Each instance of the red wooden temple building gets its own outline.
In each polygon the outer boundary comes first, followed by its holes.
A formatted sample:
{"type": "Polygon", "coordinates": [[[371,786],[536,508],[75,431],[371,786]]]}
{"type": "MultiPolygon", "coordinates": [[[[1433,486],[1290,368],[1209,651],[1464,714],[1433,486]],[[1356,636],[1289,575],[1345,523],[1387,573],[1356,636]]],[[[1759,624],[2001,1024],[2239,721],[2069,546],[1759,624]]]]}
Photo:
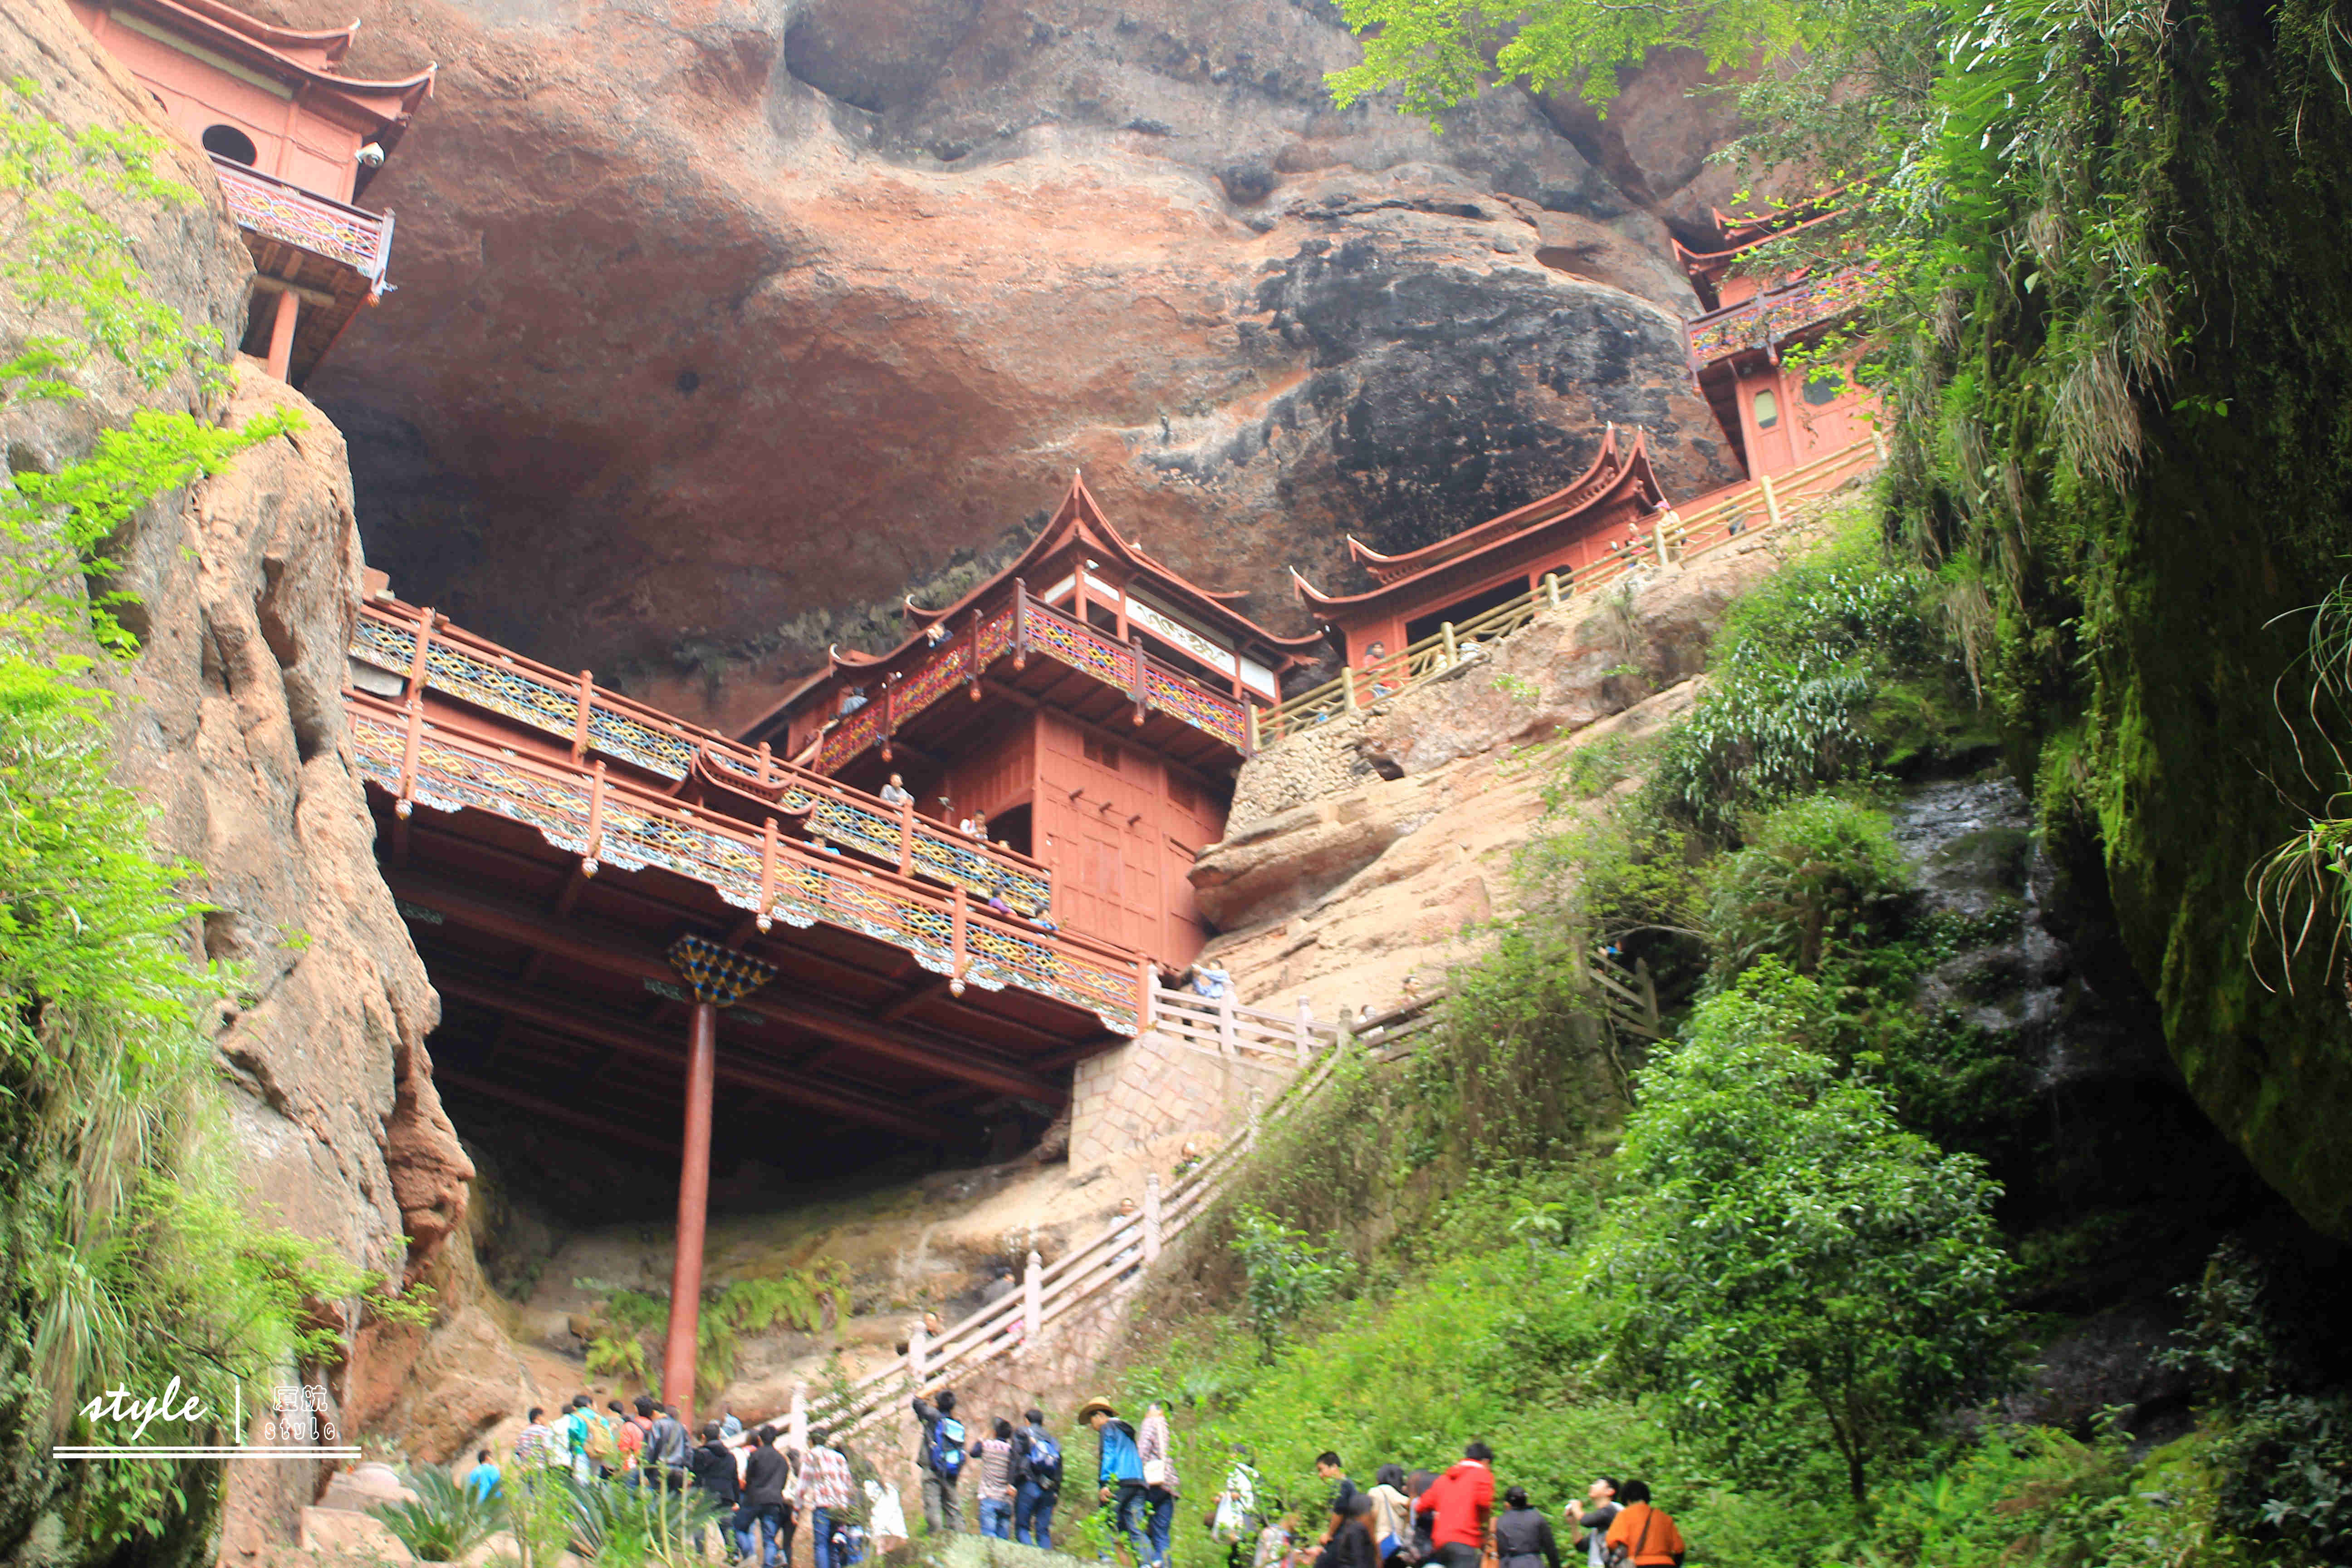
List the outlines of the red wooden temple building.
{"type": "Polygon", "coordinates": [[[1380,670],[1409,644],[1539,587],[1547,574],[1565,574],[1638,538],[1642,523],[1664,503],[1642,434],[1623,442],[1612,426],[1591,468],[1564,489],[1421,549],[1389,557],[1349,538],[1350,558],[1375,580],[1376,587],[1353,595],[1326,595],[1294,571],[1294,591],[1341,640],[1347,664],[1380,670]]]}
{"type": "Polygon", "coordinates": [[[1320,655],[1321,637],[1284,637],[1257,626],[1234,606],[1240,595],[1201,588],[1117,531],[1080,479],[1074,481],[1045,530],[1016,561],[951,605],[934,610],[907,605],[912,634],[897,647],[875,656],[835,650],[827,668],[743,731],[744,742],[769,744],[826,776],[874,792],[898,774],[920,817],[950,828],[984,817],[987,837],[1049,869],[1055,917],[1064,931],[1120,944],[1172,968],[1189,964],[1207,937],[1186,876],[1199,848],[1222,838],[1234,770],[1255,749],[1255,711],[1277,702],[1281,676],[1320,655]]]}
{"type": "MultiPolygon", "coordinates": [[[[1812,232],[1839,215],[1834,207],[1818,204],[1764,219],[1741,222],[1716,213],[1723,244],[1707,253],[1675,247],[1705,312],[1685,324],[1690,369],[1749,479],[1788,473],[1869,439],[1877,401],[1854,377],[1860,350],[1843,342],[1847,329],[1881,286],[1873,267],[1832,264],[1773,270],[1758,254],[1769,242],[1812,232]],[[1822,345],[1834,352],[1791,360],[1791,350],[1822,345]]],[[[1349,669],[1364,671],[1375,694],[1407,679],[1407,647],[1524,595],[1615,552],[1639,551],[1668,500],[1651,465],[1645,434],[1610,428],[1588,470],[1559,490],[1417,550],[1387,556],[1349,538],[1349,561],[1372,584],[1353,594],[1326,594],[1293,570],[1293,592],[1323,622],[1349,669]]]]}
{"type": "Polygon", "coordinates": [[[267,362],[273,375],[300,384],[360,312],[385,293],[394,217],[354,206],[433,87],[433,68],[399,80],[363,80],[339,74],[359,24],[320,32],[276,26],[215,0],[68,0],[68,8],[157,100],[175,128],[207,153],[257,267],[256,289],[241,348],[267,362]]]}

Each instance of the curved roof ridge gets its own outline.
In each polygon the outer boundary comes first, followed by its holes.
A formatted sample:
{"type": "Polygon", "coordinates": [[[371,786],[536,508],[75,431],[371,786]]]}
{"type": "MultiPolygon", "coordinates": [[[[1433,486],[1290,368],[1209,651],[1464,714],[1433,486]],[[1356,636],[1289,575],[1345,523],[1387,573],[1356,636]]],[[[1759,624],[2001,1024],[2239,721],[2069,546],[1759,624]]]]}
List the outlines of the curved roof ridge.
{"type": "Polygon", "coordinates": [[[1379,554],[1349,539],[1352,557],[1385,582],[1413,574],[1483,546],[1496,537],[1516,533],[1549,519],[1561,510],[1578,504],[1578,493],[1591,486],[1604,486],[1639,457],[1646,468],[1646,434],[1637,428],[1632,448],[1620,456],[1617,427],[1612,421],[1607,426],[1599,450],[1585,470],[1562,487],[1517,508],[1486,520],[1418,549],[1391,555],[1379,554]]]}

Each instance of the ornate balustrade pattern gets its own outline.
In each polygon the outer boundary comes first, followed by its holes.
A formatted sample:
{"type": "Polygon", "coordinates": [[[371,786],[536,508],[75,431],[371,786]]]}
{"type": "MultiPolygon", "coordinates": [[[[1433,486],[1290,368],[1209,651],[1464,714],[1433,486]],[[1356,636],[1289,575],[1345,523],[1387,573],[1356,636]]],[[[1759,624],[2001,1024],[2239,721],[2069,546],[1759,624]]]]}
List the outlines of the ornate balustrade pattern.
{"type": "Polygon", "coordinates": [[[481,810],[530,826],[558,849],[582,857],[585,868],[660,868],[713,889],[723,900],[761,920],[805,929],[823,921],[906,951],[926,970],[982,989],[1020,988],[1092,1012],[1109,1031],[1133,1036],[1150,973],[1140,956],[1075,935],[1041,931],[976,909],[961,883],[947,894],[888,871],[864,867],[781,837],[772,819],[758,829],[727,816],[689,807],[609,772],[605,764],[567,765],[525,759],[457,727],[427,722],[414,701],[404,711],[358,692],[345,694],[354,758],[364,778],[393,796],[404,818],[416,803],[439,811],[481,810]]]}
{"type": "Polygon", "coordinates": [[[1888,284],[1876,263],[1823,272],[1780,289],[1767,290],[1743,302],[1696,317],[1685,327],[1689,358],[1694,369],[1743,350],[1760,349],[1864,306],[1884,292],[1888,284]]]}
{"type": "Polygon", "coordinates": [[[885,742],[898,725],[961,688],[970,688],[999,658],[1010,653],[1020,666],[1031,656],[1047,657],[1129,696],[1139,712],[1158,710],[1246,753],[1251,734],[1243,702],[1207,691],[1188,677],[1145,654],[1137,644],[1122,644],[1033,598],[1017,581],[1012,601],[992,612],[981,612],[942,641],[913,672],[899,681],[882,683],[882,691],[827,731],[816,762],[820,772],[834,773],[868,748],[885,742]]]}
{"type": "Polygon", "coordinates": [[[239,226],[304,250],[350,265],[373,283],[381,284],[387,263],[393,230],[392,215],[374,215],[295,186],[232,160],[215,156],[212,160],[233,218],[239,226]]]}
{"type": "Polygon", "coordinates": [[[1885,454],[1875,435],[1777,477],[1769,476],[1703,500],[1686,513],[1670,509],[1653,515],[1649,538],[1639,547],[1617,552],[1569,573],[1548,574],[1541,586],[1458,624],[1447,623],[1436,634],[1406,646],[1377,665],[1343,668],[1339,677],[1254,716],[1260,748],[1402,692],[1486,655],[1488,646],[1521,627],[1545,609],[1558,607],[1639,569],[1696,560],[1737,538],[1769,532],[1798,518],[1801,508],[1876,467],[1885,454]]]}
{"type": "Polygon", "coordinates": [[[574,761],[584,763],[593,752],[681,784],[700,765],[712,779],[772,805],[781,815],[803,818],[811,837],[871,856],[906,874],[924,877],[986,897],[999,894],[1017,913],[1036,914],[1051,910],[1051,876],[1044,865],[1007,848],[969,837],[914,812],[910,805],[894,806],[813,772],[678,721],[594,685],[586,673],[569,677],[442,624],[423,634],[427,611],[403,616],[372,605],[363,606],[350,646],[352,656],[386,671],[407,673],[433,689],[572,742],[574,761]],[[425,646],[421,667],[416,654],[421,633],[425,646]]]}

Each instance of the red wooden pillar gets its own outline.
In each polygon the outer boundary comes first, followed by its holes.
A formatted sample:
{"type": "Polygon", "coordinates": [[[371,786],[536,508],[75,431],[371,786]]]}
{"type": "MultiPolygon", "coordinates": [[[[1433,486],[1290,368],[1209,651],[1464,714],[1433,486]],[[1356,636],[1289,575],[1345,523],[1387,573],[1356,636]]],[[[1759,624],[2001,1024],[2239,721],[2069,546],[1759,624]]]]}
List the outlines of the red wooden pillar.
{"type": "Polygon", "coordinates": [[[718,1010],[767,984],[775,972],[770,965],[702,937],[688,934],[673,942],[667,956],[693,997],[685,1089],[684,1131],[671,1300],[663,1355],[663,1398],[678,1405],[682,1421],[693,1426],[699,1304],[707,1222],[718,1010]]]}
{"type": "Polygon", "coordinates": [[[670,1307],[663,1361],[663,1396],[679,1406],[682,1421],[693,1424],[699,1298],[707,1221],[716,1041],[716,1005],[699,999],[693,1005],[689,1027],[682,1159],[670,1307]]]}

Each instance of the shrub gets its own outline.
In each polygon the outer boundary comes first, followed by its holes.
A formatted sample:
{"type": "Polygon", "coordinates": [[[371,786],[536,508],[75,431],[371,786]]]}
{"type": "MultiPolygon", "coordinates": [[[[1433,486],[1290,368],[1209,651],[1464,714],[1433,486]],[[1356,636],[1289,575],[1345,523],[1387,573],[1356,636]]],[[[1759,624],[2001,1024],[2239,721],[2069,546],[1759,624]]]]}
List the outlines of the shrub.
{"type": "Polygon", "coordinates": [[[386,1525],[418,1561],[432,1563],[457,1562],[505,1523],[504,1505],[484,1498],[438,1468],[426,1468],[407,1477],[407,1485],[416,1495],[415,1500],[377,1505],[371,1512],[386,1525]]]}
{"type": "Polygon", "coordinates": [[[1866,942],[1887,934],[1912,887],[1910,869],[1894,843],[1883,814],[1828,795],[1797,801],[1760,817],[1748,830],[1748,847],[1722,858],[1708,874],[1709,915],[1719,974],[1733,977],[1764,956],[1778,957],[1803,974],[1815,973],[1830,946],[1866,942]]]}

